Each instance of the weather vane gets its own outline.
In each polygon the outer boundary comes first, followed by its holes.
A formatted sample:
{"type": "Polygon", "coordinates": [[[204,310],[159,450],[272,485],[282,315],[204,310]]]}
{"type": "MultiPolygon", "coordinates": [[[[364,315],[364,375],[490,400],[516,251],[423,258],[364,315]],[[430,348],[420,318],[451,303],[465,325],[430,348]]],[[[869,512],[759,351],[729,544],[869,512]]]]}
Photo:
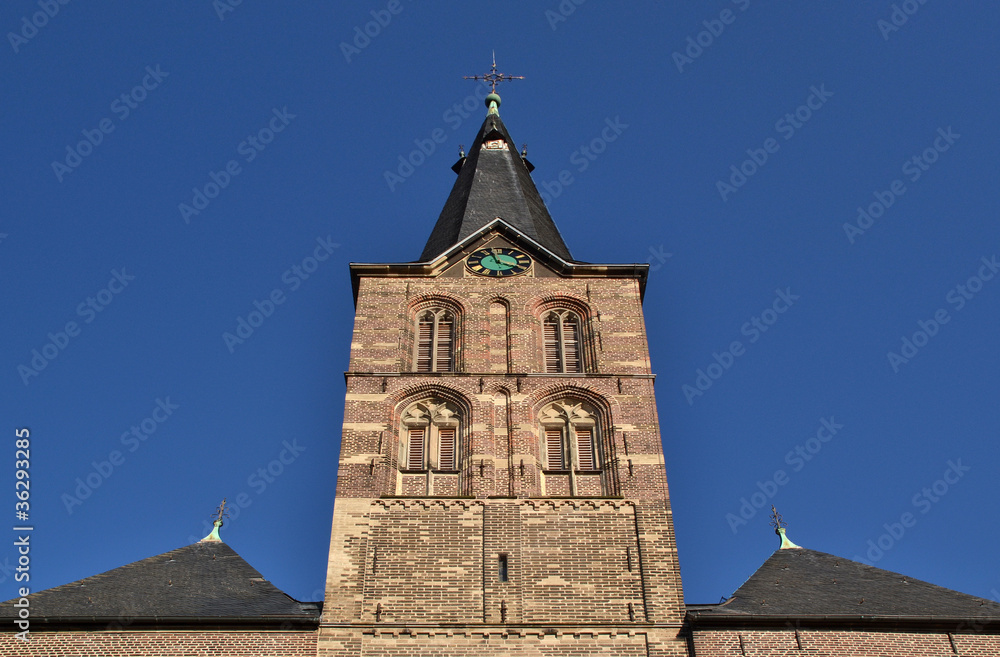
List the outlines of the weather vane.
{"type": "Polygon", "coordinates": [[[783,521],[782,517],[776,510],[775,506],[772,505],[771,509],[772,513],[771,514],[770,525],[774,528],[776,532],[785,527],[787,527],[787,523],[783,521]]]}
{"type": "Polygon", "coordinates": [[[492,93],[496,93],[496,85],[500,82],[514,80],[523,80],[525,76],[518,76],[508,75],[501,73],[497,73],[497,68],[495,60],[495,51],[493,51],[493,60],[491,72],[488,74],[472,76],[463,76],[464,79],[483,80],[491,84],[492,93]]]}

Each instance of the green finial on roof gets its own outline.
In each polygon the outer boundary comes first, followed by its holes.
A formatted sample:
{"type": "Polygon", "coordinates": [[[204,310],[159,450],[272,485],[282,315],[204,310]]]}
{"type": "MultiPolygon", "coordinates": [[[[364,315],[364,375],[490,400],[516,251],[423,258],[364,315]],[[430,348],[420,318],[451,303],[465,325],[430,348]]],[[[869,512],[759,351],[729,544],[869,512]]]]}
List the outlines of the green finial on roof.
{"type": "Polygon", "coordinates": [[[488,115],[498,115],[498,108],[500,104],[501,100],[500,96],[495,93],[490,93],[485,99],[485,103],[488,109],[488,115]]]}
{"type": "Polygon", "coordinates": [[[795,544],[787,538],[785,528],[787,524],[776,510],[776,509],[772,504],[772,511],[770,524],[774,529],[776,534],[779,536],[781,541],[779,549],[799,548],[801,547],[795,544]]]}
{"type": "Polygon", "coordinates": [[[212,532],[199,542],[222,542],[222,540],[219,532],[224,523],[223,518],[228,516],[228,512],[226,509],[226,498],[224,498],[222,502],[215,512],[216,518],[212,532]]]}

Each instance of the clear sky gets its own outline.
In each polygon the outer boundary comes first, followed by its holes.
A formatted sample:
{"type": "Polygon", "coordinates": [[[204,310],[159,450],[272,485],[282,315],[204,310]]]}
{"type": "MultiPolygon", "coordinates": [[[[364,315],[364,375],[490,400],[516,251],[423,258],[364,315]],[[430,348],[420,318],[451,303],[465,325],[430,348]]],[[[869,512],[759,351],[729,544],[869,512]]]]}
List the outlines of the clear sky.
{"type": "MultiPolygon", "coordinates": [[[[415,261],[450,191],[459,145],[471,142],[484,116],[476,84],[461,77],[488,71],[494,49],[500,71],[527,77],[502,87],[501,115],[515,140],[527,144],[535,179],[575,259],[652,265],[644,303],[685,593],[689,602],[714,602],[736,589],[778,545],[763,508],[776,503],[797,543],[987,598],[1000,591],[997,514],[1000,419],[997,326],[1000,319],[1000,201],[997,197],[999,5],[925,0],[812,3],[724,0],[677,3],[383,1],[339,3],[212,0],[119,4],[10,0],[0,10],[3,141],[0,226],[0,400],[8,522],[13,525],[15,428],[31,429],[32,586],[59,585],[179,547],[207,534],[205,523],[223,497],[245,502],[222,532],[226,541],[276,585],[298,599],[320,599],[324,581],[353,308],[347,263],[415,261]]],[[[14,596],[14,549],[9,540],[0,555],[2,598],[14,596]]]]}

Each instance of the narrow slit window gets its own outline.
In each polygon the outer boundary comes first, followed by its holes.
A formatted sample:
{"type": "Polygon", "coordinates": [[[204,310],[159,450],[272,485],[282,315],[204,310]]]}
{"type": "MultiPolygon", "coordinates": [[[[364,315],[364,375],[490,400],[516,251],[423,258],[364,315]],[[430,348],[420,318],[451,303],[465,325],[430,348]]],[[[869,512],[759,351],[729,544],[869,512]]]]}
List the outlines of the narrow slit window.
{"type": "Polygon", "coordinates": [[[498,573],[500,582],[509,582],[508,561],[508,555],[500,553],[498,561],[498,573]]]}

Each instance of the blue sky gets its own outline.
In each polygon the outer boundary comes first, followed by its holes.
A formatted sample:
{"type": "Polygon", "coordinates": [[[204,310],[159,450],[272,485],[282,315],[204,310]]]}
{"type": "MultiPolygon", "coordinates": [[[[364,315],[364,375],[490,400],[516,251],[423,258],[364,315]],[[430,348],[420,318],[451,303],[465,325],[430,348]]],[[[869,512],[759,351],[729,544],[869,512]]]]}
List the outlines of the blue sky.
{"type": "MultiPolygon", "coordinates": [[[[190,543],[223,497],[242,500],[223,537],[269,579],[298,599],[319,599],[324,580],[353,308],[347,263],[416,260],[455,179],[449,168],[483,120],[476,84],[461,77],[486,72],[494,49],[500,71],[527,77],[501,88],[503,121],[537,167],[533,176],[576,259],[593,262],[651,263],[645,311],[686,598],[711,603],[736,589],[777,546],[764,510],[776,503],[796,543],[988,598],[1000,590],[996,553],[1000,415],[996,328],[1000,315],[997,86],[999,9],[994,3],[888,2],[801,4],[747,0],[677,3],[522,2],[216,3],[206,0],[104,7],[78,2],[12,0],[0,8],[3,148],[0,283],[2,287],[0,409],[9,457],[0,479],[14,490],[14,429],[31,428],[32,586],[57,586],[190,543]],[[270,312],[241,341],[225,340],[256,307],[270,312]],[[601,138],[607,125],[616,125],[614,142],[601,138]]],[[[4,599],[14,595],[9,542],[0,576],[4,599]]]]}

